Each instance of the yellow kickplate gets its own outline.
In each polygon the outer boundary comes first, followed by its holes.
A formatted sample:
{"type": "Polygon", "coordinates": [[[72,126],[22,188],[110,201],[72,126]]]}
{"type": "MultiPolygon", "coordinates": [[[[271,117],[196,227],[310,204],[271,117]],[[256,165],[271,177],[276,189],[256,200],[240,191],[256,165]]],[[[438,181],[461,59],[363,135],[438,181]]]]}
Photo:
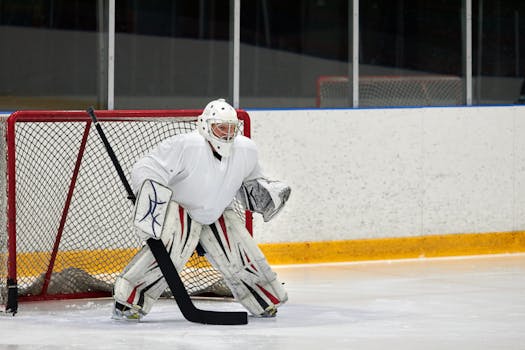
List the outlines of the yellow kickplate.
{"type": "MultiPolygon", "coordinates": [[[[396,259],[491,254],[525,252],[525,231],[510,232],[435,235],[411,237],[386,238],[312,242],[268,243],[259,245],[270,264],[294,264],[396,259]]],[[[62,251],[57,255],[54,266],[54,272],[73,266],[93,274],[108,274],[119,273],[127,265],[138,249],[101,249],[88,251],[62,251]]],[[[45,273],[51,257],[49,252],[26,252],[17,254],[17,267],[18,277],[35,276],[45,273]]],[[[207,260],[194,254],[190,259],[186,266],[193,268],[210,268],[207,260]]]]}
{"type": "Polygon", "coordinates": [[[515,232],[459,234],[435,235],[412,237],[387,238],[312,242],[301,242],[262,244],[259,246],[271,264],[293,264],[377,260],[402,259],[424,257],[435,257],[511,253],[525,252],[525,231],[517,231],[515,232]]]}

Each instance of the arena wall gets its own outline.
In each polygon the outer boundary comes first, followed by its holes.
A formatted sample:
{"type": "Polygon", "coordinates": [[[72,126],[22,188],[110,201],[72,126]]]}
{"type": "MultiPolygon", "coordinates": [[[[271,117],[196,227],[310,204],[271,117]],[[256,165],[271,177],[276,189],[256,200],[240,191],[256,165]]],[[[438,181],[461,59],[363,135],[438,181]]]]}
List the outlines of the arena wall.
{"type": "MultiPolygon", "coordinates": [[[[252,121],[252,136],[259,147],[260,161],[267,176],[287,182],[292,187],[292,196],[281,214],[266,224],[255,214],[254,235],[271,263],[278,264],[409,258],[439,256],[525,252],[525,137],[525,106],[487,107],[355,109],[310,109],[248,110],[252,121]]],[[[18,251],[32,253],[19,240],[18,251]]],[[[0,202],[0,209],[5,207],[5,196],[0,202]]],[[[5,233],[0,237],[5,247],[5,233]]],[[[102,245],[96,249],[108,249],[102,245]]]]}
{"type": "Polygon", "coordinates": [[[265,224],[258,218],[255,223],[256,236],[271,260],[278,262],[323,261],[494,253],[525,251],[525,137],[525,107],[516,106],[491,107],[288,110],[249,110],[253,127],[253,138],[260,147],[260,161],[268,176],[287,182],[292,188],[292,195],[286,209],[273,221],[265,224]]]}

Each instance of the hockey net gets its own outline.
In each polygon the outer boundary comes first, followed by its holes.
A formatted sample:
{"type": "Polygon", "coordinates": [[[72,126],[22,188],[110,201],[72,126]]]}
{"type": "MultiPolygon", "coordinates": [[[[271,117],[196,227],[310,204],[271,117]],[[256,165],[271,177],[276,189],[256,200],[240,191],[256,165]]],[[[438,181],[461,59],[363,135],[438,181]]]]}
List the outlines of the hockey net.
{"type": "MultiPolygon", "coordinates": [[[[0,160],[0,226],[0,304],[9,312],[15,311],[18,301],[110,296],[114,280],[142,245],[131,224],[132,205],[101,140],[85,111],[22,111],[2,118],[0,125],[2,156],[0,160]]],[[[160,141],[173,135],[194,131],[200,110],[159,110],[155,111],[97,111],[97,117],[127,177],[134,162],[160,141]]],[[[219,272],[211,267],[205,257],[195,253],[180,274],[190,295],[207,295],[232,296],[219,272]]],[[[243,134],[250,137],[249,116],[245,111],[238,111],[243,134]]],[[[251,215],[238,205],[236,209],[251,233],[251,215]]]]}
{"type": "MultiPolygon", "coordinates": [[[[461,105],[463,101],[463,82],[461,78],[456,76],[426,75],[416,76],[363,76],[359,78],[359,107],[411,106],[442,106],[461,105]]],[[[325,108],[336,107],[346,107],[351,106],[350,82],[347,76],[320,76],[317,82],[317,107],[325,108]]]]}

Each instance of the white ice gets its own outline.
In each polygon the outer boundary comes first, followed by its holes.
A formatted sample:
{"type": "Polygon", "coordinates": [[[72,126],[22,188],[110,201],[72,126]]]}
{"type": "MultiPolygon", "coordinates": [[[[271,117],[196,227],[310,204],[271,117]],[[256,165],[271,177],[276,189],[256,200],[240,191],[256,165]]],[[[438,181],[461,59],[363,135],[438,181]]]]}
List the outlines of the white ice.
{"type": "MultiPolygon", "coordinates": [[[[149,315],[140,323],[119,322],[110,319],[111,299],[75,300],[21,303],[17,316],[0,316],[0,349],[170,349],[174,350],[221,349],[329,350],[350,349],[525,349],[525,254],[513,254],[462,258],[424,259],[317,265],[281,266],[275,268],[289,293],[290,301],[280,308],[277,318],[271,319],[250,318],[247,326],[213,326],[190,323],[184,320],[173,300],[160,300],[149,315]]],[[[241,310],[240,305],[230,301],[197,300],[196,304],[201,308],[216,310],[241,310]]]]}

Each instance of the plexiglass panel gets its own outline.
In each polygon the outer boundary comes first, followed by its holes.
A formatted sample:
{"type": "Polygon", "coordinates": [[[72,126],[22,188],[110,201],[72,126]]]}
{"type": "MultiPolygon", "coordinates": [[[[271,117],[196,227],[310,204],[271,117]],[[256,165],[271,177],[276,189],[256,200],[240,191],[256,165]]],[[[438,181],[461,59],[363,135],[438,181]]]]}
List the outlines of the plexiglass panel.
{"type": "Polygon", "coordinates": [[[326,1],[312,0],[302,1],[256,0],[242,2],[241,10],[240,93],[241,105],[245,107],[317,107],[318,91],[318,81],[321,77],[329,75],[347,75],[349,70],[349,0],[336,0],[326,1]]]}
{"type": "Polygon", "coordinates": [[[1,45],[0,62],[0,110],[35,109],[77,109],[92,105],[101,108],[105,106],[106,86],[106,52],[107,39],[104,33],[104,23],[107,23],[103,10],[106,5],[106,1],[58,0],[33,0],[29,1],[1,0],[0,5],[0,41],[1,45]]]}
{"type": "Polygon", "coordinates": [[[479,0],[473,2],[473,102],[480,105],[525,103],[525,2],[517,0],[479,0]]]}
{"type": "Polygon", "coordinates": [[[230,32],[230,0],[202,1],[147,1],[124,0],[117,1],[115,51],[116,70],[115,75],[115,109],[140,108],[203,108],[210,99],[222,97],[231,101],[230,32]]]}
{"type": "Polygon", "coordinates": [[[360,60],[359,105],[363,107],[378,106],[435,106],[464,104],[464,84],[462,6],[461,1],[451,0],[429,1],[407,0],[371,0],[360,2],[360,60]]]}

